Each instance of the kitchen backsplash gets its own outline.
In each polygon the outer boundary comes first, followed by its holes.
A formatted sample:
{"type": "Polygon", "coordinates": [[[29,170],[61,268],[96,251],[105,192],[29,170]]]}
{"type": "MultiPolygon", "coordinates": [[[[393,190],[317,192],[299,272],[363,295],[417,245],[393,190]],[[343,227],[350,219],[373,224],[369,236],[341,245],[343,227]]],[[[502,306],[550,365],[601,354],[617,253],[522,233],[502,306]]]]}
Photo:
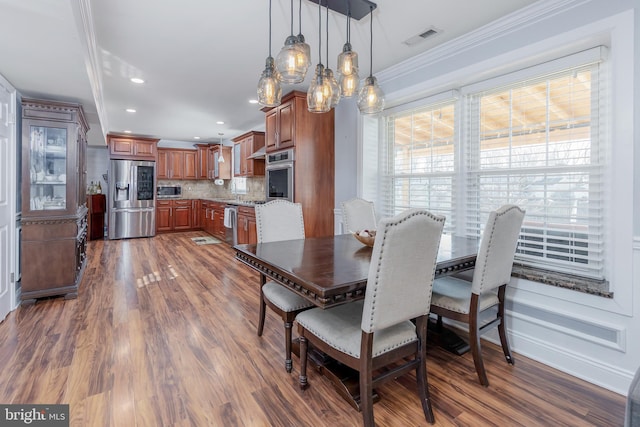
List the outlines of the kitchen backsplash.
{"type": "MultiPolygon", "coordinates": [[[[224,180],[222,185],[215,185],[211,180],[158,180],[156,185],[178,185],[182,187],[182,198],[189,199],[235,199],[236,195],[232,191],[232,180],[224,180]]],[[[254,177],[252,178],[246,178],[247,193],[238,195],[239,200],[263,200],[266,198],[265,187],[265,177],[254,177]]]]}

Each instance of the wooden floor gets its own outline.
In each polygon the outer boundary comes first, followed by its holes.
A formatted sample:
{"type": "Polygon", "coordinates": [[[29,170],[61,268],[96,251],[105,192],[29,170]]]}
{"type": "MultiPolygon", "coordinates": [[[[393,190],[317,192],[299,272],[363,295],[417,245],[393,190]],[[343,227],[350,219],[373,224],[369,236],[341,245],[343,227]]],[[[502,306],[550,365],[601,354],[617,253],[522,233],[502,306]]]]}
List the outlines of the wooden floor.
{"type": "MultiPolygon", "coordinates": [[[[309,372],[310,388],[302,393],[297,387],[298,360],[294,357],[294,372],[287,374],[283,365],[283,328],[280,319],[268,313],[263,338],[256,337],[258,302],[258,274],[235,260],[233,250],[225,244],[195,245],[191,239],[204,234],[195,232],[121,241],[90,241],[87,265],[77,300],[49,299],[11,313],[0,326],[0,403],[70,404],[71,426],[349,426],[361,425],[361,415],[340,398],[327,380],[315,372],[309,372]]],[[[508,366],[499,347],[484,343],[484,356],[491,386],[485,389],[478,384],[470,355],[455,356],[435,347],[428,350],[428,373],[436,426],[622,426],[625,398],[515,354],[516,366],[508,366]]],[[[378,426],[426,426],[412,374],[379,388],[381,400],[373,406],[378,426]]],[[[27,253],[24,268],[29,268],[27,253]]]]}

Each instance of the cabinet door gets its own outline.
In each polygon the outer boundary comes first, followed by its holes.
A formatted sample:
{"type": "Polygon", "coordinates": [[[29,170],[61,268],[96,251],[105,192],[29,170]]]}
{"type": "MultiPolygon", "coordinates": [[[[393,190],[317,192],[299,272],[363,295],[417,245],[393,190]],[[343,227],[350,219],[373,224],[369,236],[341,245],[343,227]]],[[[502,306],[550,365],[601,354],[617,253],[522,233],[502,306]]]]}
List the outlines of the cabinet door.
{"type": "Polygon", "coordinates": [[[292,100],[278,107],[279,113],[279,120],[277,146],[277,150],[292,147],[294,146],[295,124],[295,116],[294,103],[295,99],[292,100]]]}
{"type": "Polygon", "coordinates": [[[246,230],[247,236],[247,243],[252,244],[257,244],[257,227],[256,220],[255,216],[247,216],[247,227],[246,225],[247,231],[246,230]]]}
{"type": "Polygon", "coordinates": [[[235,176],[242,176],[241,163],[241,141],[235,143],[233,149],[233,161],[234,169],[233,167],[234,175],[235,176]]]}
{"type": "Polygon", "coordinates": [[[196,151],[185,151],[184,154],[184,162],[183,175],[183,179],[193,179],[193,180],[197,179],[196,168],[196,159],[197,155],[196,151]]]}
{"type": "Polygon", "coordinates": [[[237,244],[244,244],[248,243],[247,226],[247,216],[239,210],[237,217],[237,244]]]}
{"type": "Polygon", "coordinates": [[[220,151],[224,162],[218,162],[218,178],[223,179],[231,179],[231,157],[232,148],[228,146],[221,146],[220,151]]]}
{"type": "Polygon", "coordinates": [[[197,146],[196,170],[196,179],[208,179],[208,154],[209,146],[197,146]]]}
{"type": "Polygon", "coordinates": [[[156,208],[156,232],[170,231],[173,229],[172,224],[172,209],[171,202],[165,203],[159,202],[156,208]]]}
{"type": "Polygon", "coordinates": [[[140,157],[154,157],[155,159],[156,153],[156,142],[152,141],[143,141],[135,140],[134,143],[133,155],[140,157]]]}
{"type": "Polygon", "coordinates": [[[216,162],[214,157],[217,150],[217,148],[213,146],[211,146],[208,151],[208,178],[210,179],[214,179],[216,171],[215,168],[216,162]]]}
{"type": "Polygon", "coordinates": [[[183,172],[184,162],[184,152],[180,151],[170,151],[170,155],[169,157],[170,161],[169,166],[169,178],[174,179],[182,179],[184,171],[183,172]]]}
{"type": "Polygon", "coordinates": [[[126,156],[130,156],[134,154],[134,141],[130,139],[111,138],[109,142],[110,155],[113,156],[123,155],[126,156]]]}
{"type": "Polygon", "coordinates": [[[247,176],[253,176],[253,160],[248,158],[253,152],[253,137],[248,137],[243,140],[241,144],[241,163],[242,175],[247,176]]]}
{"type": "Polygon", "coordinates": [[[266,148],[266,152],[272,152],[277,150],[277,146],[278,112],[278,108],[275,108],[266,114],[265,130],[266,148]]]}
{"type": "Polygon", "coordinates": [[[216,149],[213,155],[213,171],[214,169],[213,177],[217,179],[219,176],[219,151],[217,150],[216,149]]]}
{"type": "Polygon", "coordinates": [[[158,151],[156,167],[157,165],[157,179],[169,179],[169,151],[160,149],[158,151]]]}
{"type": "Polygon", "coordinates": [[[175,206],[173,212],[173,230],[187,230],[192,228],[192,213],[191,200],[188,201],[179,201],[183,202],[175,206]]]}

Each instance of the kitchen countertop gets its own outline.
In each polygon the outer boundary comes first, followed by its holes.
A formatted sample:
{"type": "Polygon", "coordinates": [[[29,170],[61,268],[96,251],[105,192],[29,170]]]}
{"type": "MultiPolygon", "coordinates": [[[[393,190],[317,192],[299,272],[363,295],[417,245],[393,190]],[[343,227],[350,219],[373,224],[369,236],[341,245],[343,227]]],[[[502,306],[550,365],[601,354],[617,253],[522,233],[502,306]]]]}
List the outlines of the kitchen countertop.
{"type": "Polygon", "coordinates": [[[170,198],[159,198],[156,200],[201,200],[213,202],[222,203],[230,205],[243,206],[253,207],[257,204],[265,203],[265,200],[253,200],[249,201],[245,200],[227,199],[213,198],[200,198],[180,197],[176,198],[172,197],[170,198]]]}

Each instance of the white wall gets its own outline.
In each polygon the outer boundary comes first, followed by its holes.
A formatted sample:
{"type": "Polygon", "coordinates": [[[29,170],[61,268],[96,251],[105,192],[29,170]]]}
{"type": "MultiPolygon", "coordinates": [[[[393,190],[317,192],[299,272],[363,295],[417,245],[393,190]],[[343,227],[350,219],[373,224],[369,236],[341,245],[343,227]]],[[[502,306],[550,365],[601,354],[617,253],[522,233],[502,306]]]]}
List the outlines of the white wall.
{"type": "MultiPolygon", "coordinates": [[[[634,42],[640,35],[638,0],[542,0],[525,9],[437,48],[376,74],[387,97],[387,108],[528,66],[539,62],[602,44],[610,46],[611,82],[612,96],[610,134],[613,145],[611,161],[615,166],[608,180],[611,211],[608,232],[609,279],[615,297],[605,298],[514,278],[508,293],[509,302],[508,323],[511,344],[514,351],[619,393],[626,394],[634,372],[640,363],[640,302],[637,271],[640,266],[640,220],[634,221],[640,211],[640,199],[634,190],[640,181],[640,154],[634,148],[640,141],[640,109],[640,42],[634,42]]],[[[358,181],[362,170],[361,157],[358,153],[359,166],[352,168],[336,162],[336,188],[343,186],[340,196],[336,192],[336,207],[356,183],[358,194],[366,183],[358,181]]],[[[340,153],[344,141],[350,138],[354,119],[350,114],[336,114],[336,153],[340,153]]],[[[497,336],[489,334],[489,338],[497,342],[497,336]]]]}

